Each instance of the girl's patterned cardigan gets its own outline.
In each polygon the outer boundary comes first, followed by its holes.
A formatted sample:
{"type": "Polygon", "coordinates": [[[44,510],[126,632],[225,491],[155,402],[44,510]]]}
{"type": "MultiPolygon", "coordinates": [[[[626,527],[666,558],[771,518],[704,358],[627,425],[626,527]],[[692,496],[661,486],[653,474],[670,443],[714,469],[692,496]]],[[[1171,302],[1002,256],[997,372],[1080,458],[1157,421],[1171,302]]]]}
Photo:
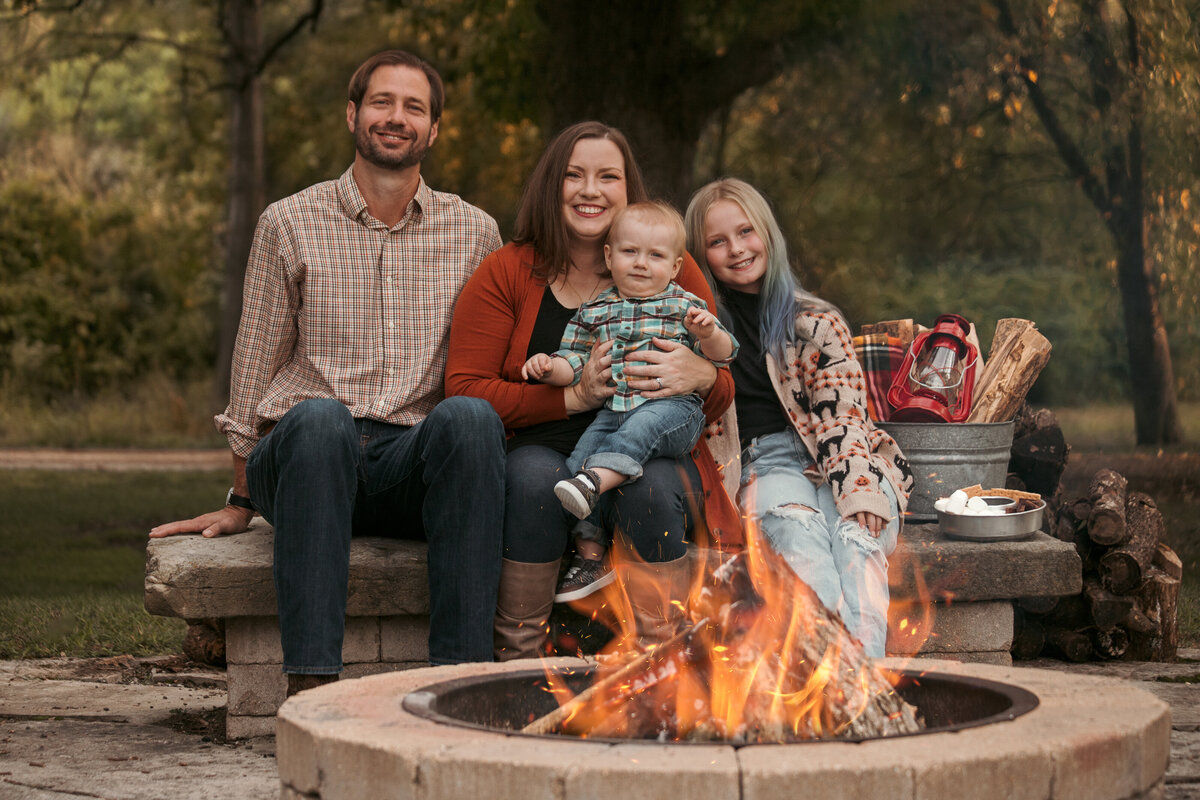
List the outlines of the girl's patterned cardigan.
{"type": "MultiPolygon", "coordinates": [[[[810,475],[816,482],[824,481],[830,484],[839,511],[844,518],[863,511],[888,519],[891,515],[890,503],[880,488],[880,481],[888,479],[895,491],[902,513],[914,482],[909,464],[891,436],[874,426],[867,413],[864,372],[853,351],[850,330],[837,312],[800,311],[795,320],[797,343],[786,348],[783,366],[770,355],[766,357],[767,369],[782,405],[815,464],[810,475]]],[[[740,481],[740,449],[735,409],[732,404],[723,417],[705,430],[708,447],[722,475],[722,481],[730,497],[736,498],[740,481]]]]}

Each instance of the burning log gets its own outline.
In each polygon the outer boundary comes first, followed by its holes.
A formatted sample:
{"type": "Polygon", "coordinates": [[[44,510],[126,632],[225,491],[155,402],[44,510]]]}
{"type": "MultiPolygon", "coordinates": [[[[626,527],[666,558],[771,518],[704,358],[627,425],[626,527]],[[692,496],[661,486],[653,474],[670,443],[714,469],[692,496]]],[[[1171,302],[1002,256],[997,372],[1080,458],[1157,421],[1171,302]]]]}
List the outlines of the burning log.
{"type": "Polygon", "coordinates": [[[1035,381],[1050,358],[1051,344],[1036,328],[1032,321],[1019,319],[1002,319],[998,322],[986,363],[976,383],[971,412],[967,419],[968,423],[1001,422],[1013,419],[1035,381]]]}
{"type": "Polygon", "coordinates": [[[915,732],[921,728],[914,709],[897,694],[885,672],[876,667],[836,614],[826,609],[808,586],[798,579],[781,557],[751,537],[746,549],[715,569],[691,600],[692,626],[659,648],[634,659],[542,719],[532,722],[525,731],[570,733],[588,737],[619,737],[709,741],[780,742],[803,739],[866,738],[915,732]]]}
{"type": "Polygon", "coordinates": [[[1098,545],[1111,546],[1124,544],[1130,538],[1126,528],[1126,503],[1127,481],[1121,474],[1109,469],[1102,469],[1096,473],[1089,488],[1089,497],[1090,511],[1088,518],[1088,527],[1089,535],[1098,545]]]}
{"type": "Polygon", "coordinates": [[[1106,552],[1099,560],[1099,572],[1104,585],[1112,591],[1119,593],[1131,592],[1141,585],[1155,555],[1164,527],[1162,516],[1153,499],[1144,493],[1134,492],[1129,495],[1126,506],[1125,521],[1128,536],[1124,545],[1106,552]]]}
{"type": "Polygon", "coordinates": [[[581,693],[549,713],[531,722],[522,729],[522,733],[533,734],[545,734],[555,732],[569,719],[587,705],[624,682],[631,681],[639,675],[652,669],[656,661],[661,662],[681,643],[693,635],[692,629],[679,632],[661,646],[635,656],[612,672],[596,681],[581,693]]]}

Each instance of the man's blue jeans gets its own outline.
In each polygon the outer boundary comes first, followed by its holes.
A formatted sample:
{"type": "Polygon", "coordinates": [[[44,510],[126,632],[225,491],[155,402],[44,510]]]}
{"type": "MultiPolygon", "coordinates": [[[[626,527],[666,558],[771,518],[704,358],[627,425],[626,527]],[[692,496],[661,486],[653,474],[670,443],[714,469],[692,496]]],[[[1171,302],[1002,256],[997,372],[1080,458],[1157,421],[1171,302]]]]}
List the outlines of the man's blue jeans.
{"type": "Polygon", "coordinates": [[[334,674],[340,672],[347,594],[350,542],[354,534],[427,540],[430,593],[429,661],[436,664],[492,660],[492,629],[501,560],[505,461],[503,425],[489,404],[481,399],[457,397],[444,400],[418,425],[406,427],[353,418],[343,403],[328,399],[309,399],[292,408],[256,446],[246,463],[249,488],[256,507],[275,528],[274,567],[285,673],[334,674]]]}
{"type": "Polygon", "coordinates": [[[855,521],[843,519],[836,508],[833,492],[827,482],[816,486],[803,471],[814,462],[794,429],[758,437],[743,451],[740,503],[744,512],[759,522],[766,541],[787,560],[795,573],[812,588],[826,608],[838,611],[850,632],[861,641],[868,656],[879,658],[885,655],[889,590],[887,578],[888,556],[895,550],[900,524],[895,489],[884,479],[879,484],[892,505],[891,518],[877,539],[855,521]]]}
{"type": "Polygon", "coordinates": [[[690,394],[649,400],[628,412],[616,412],[603,407],[578,441],[566,464],[573,474],[585,467],[600,467],[607,468],[626,476],[631,482],[641,477],[643,465],[652,458],[679,458],[687,455],[695,445],[704,427],[703,401],[698,395],[690,394]]]}

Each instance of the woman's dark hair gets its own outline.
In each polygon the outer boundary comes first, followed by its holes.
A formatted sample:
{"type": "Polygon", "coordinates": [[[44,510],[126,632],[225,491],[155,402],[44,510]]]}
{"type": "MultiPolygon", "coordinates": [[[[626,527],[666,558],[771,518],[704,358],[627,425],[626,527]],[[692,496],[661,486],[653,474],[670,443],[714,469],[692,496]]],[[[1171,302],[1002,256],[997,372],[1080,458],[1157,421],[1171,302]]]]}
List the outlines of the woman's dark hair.
{"type": "Polygon", "coordinates": [[[348,99],[357,109],[361,104],[374,71],[382,66],[405,66],[424,72],[430,85],[430,118],[433,123],[439,123],[444,104],[444,89],[441,77],[437,70],[425,60],[404,50],[394,49],[377,53],[369,58],[359,66],[351,78],[348,87],[348,99]]]}
{"type": "Polygon", "coordinates": [[[517,215],[514,243],[532,245],[536,255],[533,267],[535,274],[550,283],[569,265],[568,234],[562,211],[563,183],[570,158],[577,143],[584,139],[607,139],[615,144],[623,157],[627,198],[628,203],[646,201],[648,197],[642,176],[627,140],[619,130],[596,121],[585,121],[570,126],[559,132],[546,147],[525,186],[517,215]]]}

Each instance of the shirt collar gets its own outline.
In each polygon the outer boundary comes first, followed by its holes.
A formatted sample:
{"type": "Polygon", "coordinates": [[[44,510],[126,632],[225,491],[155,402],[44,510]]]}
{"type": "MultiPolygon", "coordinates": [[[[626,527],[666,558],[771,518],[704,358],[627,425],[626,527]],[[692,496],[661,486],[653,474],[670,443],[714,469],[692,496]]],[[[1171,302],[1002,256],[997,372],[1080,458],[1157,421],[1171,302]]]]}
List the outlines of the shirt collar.
{"type": "MultiPolygon", "coordinates": [[[[362,215],[367,212],[367,204],[353,176],[353,165],[351,165],[337,181],[336,188],[338,198],[347,216],[351,219],[360,220],[362,215]]],[[[425,210],[432,206],[433,194],[421,176],[419,180],[418,188],[412,202],[412,211],[414,218],[419,220],[425,210]]]]}

